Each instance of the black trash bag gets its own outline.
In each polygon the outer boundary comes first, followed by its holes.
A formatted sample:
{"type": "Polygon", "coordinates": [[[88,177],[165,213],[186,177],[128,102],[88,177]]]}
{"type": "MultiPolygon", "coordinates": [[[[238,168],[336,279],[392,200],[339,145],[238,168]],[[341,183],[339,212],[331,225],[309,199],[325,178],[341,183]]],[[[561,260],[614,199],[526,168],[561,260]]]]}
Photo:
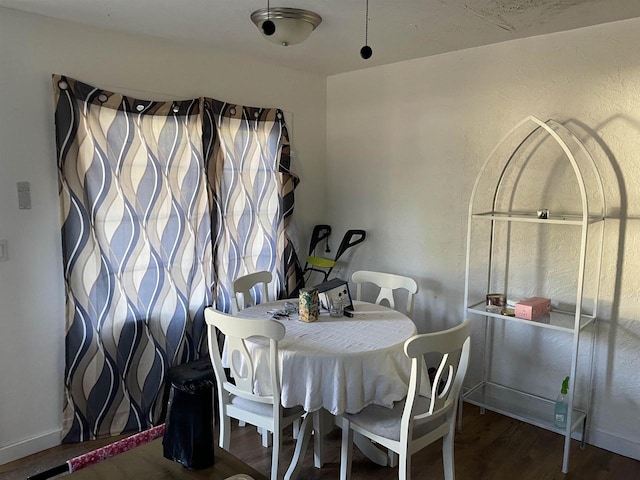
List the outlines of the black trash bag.
{"type": "Polygon", "coordinates": [[[212,366],[209,358],[205,357],[198,360],[173,367],[169,370],[169,380],[171,384],[169,396],[163,441],[163,454],[165,458],[180,463],[187,468],[196,470],[211,466],[214,462],[214,391],[215,379],[212,366]]]}

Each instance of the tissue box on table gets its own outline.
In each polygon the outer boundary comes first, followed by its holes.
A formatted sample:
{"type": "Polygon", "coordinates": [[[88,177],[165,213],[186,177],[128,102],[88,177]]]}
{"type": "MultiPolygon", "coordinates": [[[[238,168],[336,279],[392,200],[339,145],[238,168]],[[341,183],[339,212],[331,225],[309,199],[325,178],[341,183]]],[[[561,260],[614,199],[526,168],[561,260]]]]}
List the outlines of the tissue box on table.
{"type": "Polygon", "coordinates": [[[517,318],[530,320],[534,320],[550,312],[551,308],[549,299],[541,297],[533,297],[521,301],[515,304],[514,313],[517,318]]]}

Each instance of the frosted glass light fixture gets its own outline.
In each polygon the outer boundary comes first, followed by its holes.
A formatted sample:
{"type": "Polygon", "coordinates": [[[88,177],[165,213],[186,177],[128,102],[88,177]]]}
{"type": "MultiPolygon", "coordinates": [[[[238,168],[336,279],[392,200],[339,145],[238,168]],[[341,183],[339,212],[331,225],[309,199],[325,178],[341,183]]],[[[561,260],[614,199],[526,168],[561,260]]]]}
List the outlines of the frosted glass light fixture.
{"type": "Polygon", "coordinates": [[[309,36],[321,22],[322,18],[317,14],[313,12],[301,9],[282,7],[275,7],[271,8],[266,8],[254,11],[251,15],[251,19],[258,28],[263,36],[271,42],[284,46],[299,44],[309,37],[309,36]],[[272,22],[275,27],[275,31],[272,31],[271,25],[267,24],[267,28],[262,27],[266,21],[272,22]]]}

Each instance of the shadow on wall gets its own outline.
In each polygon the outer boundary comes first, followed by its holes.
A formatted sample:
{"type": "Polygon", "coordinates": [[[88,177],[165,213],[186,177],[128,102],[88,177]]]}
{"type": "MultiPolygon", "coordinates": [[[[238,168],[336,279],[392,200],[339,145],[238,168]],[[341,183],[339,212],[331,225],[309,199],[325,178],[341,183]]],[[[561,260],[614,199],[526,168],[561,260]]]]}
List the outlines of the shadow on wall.
{"type": "MultiPolygon", "coordinates": [[[[607,204],[607,218],[618,219],[617,232],[617,245],[610,258],[616,265],[613,285],[600,285],[600,293],[607,287],[612,294],[607,321],[609,325],[607,339],[605,387],[610,388],[614,377],[615,349],[618,333],[623,274],[625,265],[621,260],[624,256],[627,222],[630,218],[628,210],[629,201],[623,171],[617,158],[607,143],[603,140],[602,135],[609,127],[616,126],[615,131],[625,130],[616,125],[621,122],[633,131],[633,138],[640,138],[640,123],[627,116],[621,115],[614,115],[593,128],[576,119],[570,119],[564,124],[569,128],[587,145],[595,161],[606,188],[605,192],[607,204]],[[617,205],[610,203],[617,200],[617,205]]],[[[610,230],[616,224],[611,221],[605,220],[605,241],[610,230]]],[[[596,322],[596,341],[600,338],[601,327],[596,322]]],[[[640,220],[640,215],[636,219],[640,220]]]]}

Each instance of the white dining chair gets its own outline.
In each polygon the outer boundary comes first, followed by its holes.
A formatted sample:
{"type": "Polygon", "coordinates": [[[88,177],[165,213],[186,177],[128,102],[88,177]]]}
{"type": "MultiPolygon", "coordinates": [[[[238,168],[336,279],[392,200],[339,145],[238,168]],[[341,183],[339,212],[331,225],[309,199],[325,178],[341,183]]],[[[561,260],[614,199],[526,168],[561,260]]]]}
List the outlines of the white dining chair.
{"type": "Polygon", "coordinates": [[[268,286],[272,280],[272,274],[268,271],[259,271],[237,278],[233,283],[234,313],[250,306],[254,306],[260,303],[264,303],[269,301],[269,293],[268,286]],[[251,290],[257,287],[256,296],[253,297],[251,290]]]}
{"type": "Polygon", "coordinates": [[[411,360],[411,369],[409,389],[406,399],[396,403],[392,409],[372,404],[356,414],[342,414],[342,434],[340,480],[347,480],[351,478],[353,434],[357,432],[399,455],[398,480],[411,480],[411,455],[443,437],[443,459],[445,480],[455,480],[454,459],[454,440],[458,399],[469,361],[470,343],[470,319],[455,327],[441,332],[415,335],[404,343],[404,352],[411,360]],[[431,398],[424,397],[419,394],[424,376],[424,356],[429,353],[440,353],[442,358],[431,388],[431,398]]]}
{"type": "Polygon", "coordinates": [[[394,291],[399,289],[403,289],[407,291],[407,301],[406,308],[404,312],[408,317],[412,318],[414,296],[418,291],[418,286],[415,280],[409,277],[388,273],[362,270],[352,273],[352,281],[356,286],[356,300],[362,300],[362,285],[365,283],[371,283],[380,288],[375,304],[381,304],[385,301],[388,303],[389,307],[397,310],[395,306],[394,291]]]}
{"type": "Polygon", "coordinates": [[[209,351],[216,379],[219,404],[219,446],[229,451],[231,430],[230,419],[232,418],[246,422],[273,434],[272,453],[271,480],[278,480],[278,462],[282,444],[282,430],[300,418],[305,413],[302,407],[286,409],[281,406],[281,388],[278,355],[278,343],[285,335],[285,328],[282,323],[269,319],[251,319],[232,316],[209,307],[204,310],[208,331],[208,341],[209,351]],[[261,337],[269,342],[268,365],[270,386],[273,393],[269,395],[259,395],[254,391],[256,374],[254,363],[251,358],[246,342],[247,337],[261,337]],[[216,327],[227,337],[227,353],[231,372],[236,385],[227,380],[217,342],[216,327]]]}
{"type": "MultiPolygon", "coordinates": [[[[240,277],[233,282],[233,295],[234,301],[232,305],[232,313],[237,313],[246,308],[270,301],[269,292],[269,285],[272,280],[272,274],[268,271],[260,271],[240,277]],[[257,295],[254,297],[251,292],[254,287],[258,288],[257,295]]],[[[271,445],[271,440],[268,432],[259,428],[258,430],[262,437],[262,442],[263,446],[267,447],[271,445]]],[[[294,438],[296,438],[300,427],[300,421],[295,421],[293,429],[294,438]]],[[[240,426],[245,426],[245,422],[240,420],[240,426]]]]}

